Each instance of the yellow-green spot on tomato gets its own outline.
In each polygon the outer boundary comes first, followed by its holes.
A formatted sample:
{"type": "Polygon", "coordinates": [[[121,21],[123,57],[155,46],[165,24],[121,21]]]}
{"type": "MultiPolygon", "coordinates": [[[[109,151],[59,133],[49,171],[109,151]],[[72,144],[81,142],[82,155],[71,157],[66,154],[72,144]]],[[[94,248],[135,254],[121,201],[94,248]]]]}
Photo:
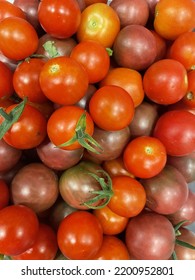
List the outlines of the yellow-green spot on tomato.
{"type": "Polygon", "coordinates": [[[51,65],[50,69],[49,69],[51,73],[54,73],[52,74],[57,73],[58,73],[60,69],[60,68],[59,64],[53,64],[55,65],[51,65]]]}

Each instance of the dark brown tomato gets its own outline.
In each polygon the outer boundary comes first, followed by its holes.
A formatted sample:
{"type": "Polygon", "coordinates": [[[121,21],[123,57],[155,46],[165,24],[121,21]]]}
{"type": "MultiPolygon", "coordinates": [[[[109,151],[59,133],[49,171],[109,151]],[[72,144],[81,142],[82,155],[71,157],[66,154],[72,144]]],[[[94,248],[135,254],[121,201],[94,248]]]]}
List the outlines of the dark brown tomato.
{"type": "Polygon", "coordinates": [[[1,192],[0,201],[0,210],[7,206],[8,206],[10,198],[9,187],[7,183],[4,181],[6,180],[0,179],[0,194],[1,192]]]}
{"type": "Polygon", "coordinates": [[[47,167],[41,163],[30,163],[21,168],[14,177],[11,183],[11,194],[12,200],[14,204],[22,204],[27,206],[37,213],[42,212],[50,208],[54,204],[57,199],[59,193],[58,186],[58,180],[57,176],[54,171],[47,167]]]}

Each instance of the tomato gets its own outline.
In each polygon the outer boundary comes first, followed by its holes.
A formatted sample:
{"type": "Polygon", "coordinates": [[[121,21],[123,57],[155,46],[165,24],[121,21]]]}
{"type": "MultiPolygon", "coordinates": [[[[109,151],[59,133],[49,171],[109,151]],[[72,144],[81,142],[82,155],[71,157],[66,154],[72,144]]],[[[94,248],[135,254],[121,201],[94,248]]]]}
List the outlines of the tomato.
{"type": "Polygon", "coordinates": [[[108,206],[104,206],[103,208],[93,210],[93,214],[97,217],[101,224],[102,225],[103,233],[107,235],[116,235],[123,232],[125,229],[128,222],[128,218],[126,217],[121,216],[113,212],[108,206]]]}
{"type": "Polygon", "coordinates": [[[110,60],[109,55],[105,47],[102,46],[99,42],[93,41],[83,41],[79,43],[73,48],[73,49],[70,55],[73,58],[83,66],[87,72],[90,84],[96,83],[100,81],[105,77],[108,72],[110,65],[110,60]]]}
{"type": "Polygon", "coordinates": [[[14,4],[10,2],[6,1],[0,1],[0,21],[4,19],[4,18],[11,17],[19,17],[25,19],[26,19],[26,15],[23,11],[23,10],[18,7],[14,4]]]}
{"type": "Polygon", "coordinates": [[[6,180],[0,179],[0,194],[1,192],[0,201],[0,210],[7,206],[8,206],[10,198],[9,188],[7,183],[4,181],[6,180]]]}
{"type": "Polygon", "coordinates": [[[86,135],[92,136],[94,131],[94,123],[89,113],[83,109],[77,106],[62,106],[53,112],[48,121],[47,126],[47,130],[48,136],[51,142],[55,145],[61,148],[66,150],[79,149],[86,144],[86,135]],[[78,125],[79,120],[83,119],[85,116],[85,122],[84,126],[81,124],[78,125]],[[62,145],[70,140],[72,143],[68,142],[68,145],[62,145]],[[79,128],[79,132],[76,131],[76,126],[78,130],[79,128]]]}
{"type": "Polygon", "coordinates": [[[57,234],[57,239],[59,248],[63,255],[69,259],[75,260],[79,260],[92,259],[96,255],[100,248],[102,244],[103,238],[103,233],[101,225],[97,218],[91,213],[83,210],[80,210],[72,213],[65,217],[61,222],[58,229],[57,234]]]}
{"type": "Polygon", "coordinates": [[[171,45],[169,50],[168,57],[172,59],[174,59],[182,63],[186,69],[187,71],[192,70],[194,69],[195,63],[195,55],[193,49],[194,51],[195,45],[195,32],[189,32],[191,31],[183,33],[176,38],[171,45]]]}
{"type": "Polygon", "coordinates": [[[183,105],[185,105],[190,108],[195,109],[195,70],[191,71],[190,71],[187,73],[188,77],[188,87],[187,92],[184,96],[181,101],[185,104],[183,105]]]}
{"type": "Polygon", "coordinates": [[[126,229],[125,235],[126,245],[131,256],[138,260],[168,260],[171,256],[174,250],[175,244],[175,232],[173,227],[170,221],[164,216],[159,214],[153,213],[143,213],[139,215],[130,219],[126,229]]]}
{"type": "Polygon", "coordinates": [[[12,257],[13,260],[52,260],[55,258],[58,248],[56,234],[52,228],[46,224],[40,223],[39,228],[39,229],[36,240],[31,248],[20,254],[12,257]]]}
{"type": "Polygon", "coordinates": [[[22,253],[28,249],[32,247],[37,237],[38,232],[39,228],[39,222],[37,217],[35,213],[29,208],[25,206],[21,205],[11,205],[4,208],[0,211],[0,253],[7,255],[17,255],[22,253]]]}
{"type": "Polygon", "coordinates": [[[93,259],[96,260],[129,260],[131,259],[128,251],[126,246],[124,242],[116,236],[105,235],[103,238],[103,240],[102,245],[100,249],[93,259]]]}
{"type": "Polygon", "coordinates": [[[111,160],[107,160],[102,163],[103,168],[111,177],[115,176],[122,175],[133,177],[135,177],[130,173],[128,172],[124,165],[124,162],[122,157],[120,154],[120,156],[116,158],[111,160]]]}
{"type": "Polygon", "coordinates": [[[146,96],[152,101],[158,104],[167,105],[175,103],[183,98],[187,91],[188,85],[187,72],[184,66],[178,61],[171,59],[163,59],[154,63],[148,68],[144,74],[143,79],[143,85],[146,96]]]}
{"type": "Polygon", "coordinates": [[[105,77],[100,83],[100,87],[107,85],[114,85],[119,86],[126,90],[130,95],[131,96],[134,103],[135,108],[136,107],[141,104],[144,98],[144,92],[143,87],[142,78],[141,74],[137,71],[133,69],[122,67],[116,67],[112,69],[111,69],[105,77]]]}
{"type": "Polygon", "coordinates": [[[166,163],[167,159],[167,155],[165,147],[162,142],[158,139],[154,137],[150,136],[141,136],[137,137],[128,143],[124,151],[123,156],[124,164],[127,170],[131,173],[136,177],[143,178],[150,178],[159,174],[164,167],[166,163]]]}
{"type": "Polygon", "coordinates": [[[129,176],[119,175],[121,176],[116,176],[112,177],[112,188],[114,193],[109,203],[108,202],[108,207],[115,213],[121,216],[129,218],[137,215],[142,211],[145,206],[146,200],[146,193],[143,186],[142,185],[139,181],[129,176]]]}
{"type": "Polygon", "coordinates": [[[167,39],[168,40],[174,40],[181,34],[185,32],[190,31],[194,28],[195,24],[195,20],[194,16],[195,12],[195,4],[193,0],[161,0],[156,4],[155,11],[154,24],[154,28],[159,35],[167,39]]]}
{"type": "Polygon", "coordinates": [[[177,156],[183,156],[191,153],[195,151],[195,125],[194,127],[195,119],[195,115],[187,111],[183,110],[174,110],[172,111],[168,111],[161,115],[157,121],[154,130],[153,135],[161,141],[164,145],[166,149],[168,155],[177,156]]]}
{"type": "Polygon", "coordinates": [[[108,0],[84,0],[86,4],[86,6],[88,6],[95,3],[105,3],[106,5],[107,1],[108,0]]]}
{"type": "MultiPolygon", "coordinates": [[[[39,111],[35,108],[27,104],[26,105],[21,115],[18,120],[14,123],[12,125],[9,130],[5,133],[3,137],[4,141],[13,147],[17,148],[18,149],[29,149],[33,148],[37,146],[45,139],[47,131],[47,124],[46,119],[40,111],[39,111]]],[[[15,107],[16,109],[17,104],[16,104],[9,106],[6,110],[7,113],[10,113],[15,107]]]]}
{"type": "Polygon", "coordinates": [[[57,199],[59,193],[58,184],[58,179],[54,171],[43,164],[36,162],[32,162],[19,169],[13,178],[10,187],[10,191],[12,199],[12,204],[22,204],[27,206],[35,211],[33,212],[39,213],[44,211],[48,209],[54,204],[57,199]]]}
{"type": "Polygon", "coordinates": [[[61,38],[61,39],[70,37],[74,34],[75,34],[77,30],[80,23],[81,17],[81,12],[77,1],[75,0],[63,0],[59,2],[58,0],[44,0],[39,3],[38,12],[38,18],[41,25],[45,32],[57,38],[61,38]]]}
{"type": "Polygon", "coordinates": [[[94,93],[90,100],[89,105],[89,111],[92,118],[95,124],[102,129],[107,130],[113,131],[122,129],[129,125],[133,118],[134,114],[134,104],[132,99],[128,92],[122,88],[118,86],[111,85],[107,85],[100,88],[94,93]]]}
{"type": "Polygon", "coordinates": [[[36,50],[38,46],[38,36],[35,29],[34,28],[27,20],[17,17],[10,17],[3,19],[0,23],[0,49],[4,55],[10,59],[15,60],[21,60],[26,58],[33,54],[36,50]]]}
{"type": "Polygon", "coordinates": [[[48,100],[46,96],[43,93],[40,86],[39,81],[39,75],[43,66],[45,62],[42,60],[38,58],[31,58],[31,59],[23,61],[23,62],[19,64],[14,72],[13,77],[13,83],[14,89],[18,96],[22,99],[24,99],[24,97],[28,97],[28,101],[33,102],[42,103],[47,101],[48,100]]]}
{"type": "Polygon", "coordinates": [[[84,10],[81,15],[81,21],[76,33],[77,40],[80,42],[82,41],[91,40],[97,41],[105,47],[112,47],[112,46],[117,35],[120,29],[120,21],[118,16],[116,12],[108,5],[104,3],[94,3],[94,4],[87,6],[84,10]]]}
{"type": "Polygon", "coordinates": [[[47,61],[42,68],[40,72],[39,80],[41,88],[46,97],[54,103],[58,103],[62,105],[72,105],[79,101],[85,94],[87,90],[88,86],[88,77],[87,73],[83,67],[75,59],[68,57],[63,56],[59,57],[52,58],[47,61]]]}
{"type": "Polygon", "coordinates": [[[14,91],[12,80],[13,78],[13,74],[9,67],[4,63],[1,60],[0,62],[0,75],[2,78],[1,77],[0,90],[0,99],[7,99],[12,96],[12,95],[14,91]]]}

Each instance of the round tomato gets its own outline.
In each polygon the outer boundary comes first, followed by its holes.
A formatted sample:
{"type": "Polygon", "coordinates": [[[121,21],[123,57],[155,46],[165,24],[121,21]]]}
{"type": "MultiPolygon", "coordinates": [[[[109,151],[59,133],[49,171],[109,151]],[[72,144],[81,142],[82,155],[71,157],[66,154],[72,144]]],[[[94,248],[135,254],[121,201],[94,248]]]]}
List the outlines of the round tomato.
{"type": "Polygon", "coordinates": [[[114,193],[110,201],[107,205],[112,211],[120,216],[121,216],[129,218],[137,215],[142,211],[145,206],[146,202],[146,193],[143,186],[142,185],[139,181],[129,176],[125,176],[121,175],[122,176],[114,176],[112,179],[112,188],[114,193]]]}
{"type": "Polygon", "coordinates": [[[90,5],[84,9],[81,15],[81,21],[76,34],[78,42],[89,40],[93,40],[98,42],[104,46],[105,47],[111,47],[113,44],[116,37],[116,36],[120,30],[120,21],[118,16],[116,12],[108,5],[104,3],[95,3],[91,5],[90,5]]]}
{"type": "Polygon", "coordinates": [[[83,41],[79,43],[73,48],[73,49],[70,55],[73,58],[83,66],[87,72],[90,84],[96,83],[103,79],[106,75],[108,72],[110,65],[110,60],[109,55],[105,47],[102,46],[99,42],[93,41],[83,41]]]}
{"type": "Polygon", "coordinates": [[[0,179],[0,194],[1,192],[0,201],[0,210],[7,206],[8,206],[10,197],[9,190],[9,188],[6,182],[4,181],[6,180],[0,179]]]}
{"type": "Polygon", "coordinates": [[[187,91],[188,85],[187,72],[184,66],[178,61],[171,59],[163,59],[154,63],[148,68],[144,74],[143,79],[143,85],[146,96],[152,101],[159,104],[167,105],[175,103],[183,98],[187,91]]]}
{"type": "Polygon", "coordinates": [[[93,95],[90,100],[89,105],[89,111],[92,118],[96,125],[102,129],[107,130],[113,131],[122,129],[129,125],[133,119],[134,113],[134,104],[132,99],[128,92],[122,88],[118,86],[112,85],[107,85],[109,86],[104,86],[98,89],[93,95]]]}
{"type": "Polygon", "coordinates": [[[101,225],[98,219],[91,213],[83,210],[84,211],[76,211],[70,214],[63,219],[60,224],[57,233],[57,239],[59,248],[63,255],[69,259],[76,260],[81,260],[92,259],[97,253],[101,247],[103,239],[103,233],[101,225]]]}
{"type": "Polygon", "coordinates": [[[194,16],[195,12],[195,2],[192,0],[161,0],[156,4],[155,11],[154,24],[154,28],[158,34],[165,38],[169,40],[174,40],[181,34],[185,32],[190,31],[194,28],[195,24],[195,20],[194,16]]]}
{"type": "Polygon", "coordinates": [[[26,15],[23,10],[18,7],[10,1],[0,1],[0,21],[4,19],[4,18],[11,17],[19,17],[25,19],[26,19],[26,15]]]}
{"type": "Polygon", "coordinates": [[[184,97],[183,97],[181,101],[185,104],[183,105],[185,105],[190,108],[195,109],[195,70],[191,71],[189,71],[187,75],[188,75],[188,87],[187,92],[184,97]]]}
{"type": "Polygon", "coordinates": [[[137,71],[133,69],[122,67],[115,67],[111,69],[110,70],[104,79],[100,82],[100,86],[110,85],[114,85],[119,86],[126,90],[130,95],[132,98],[135,107],[136,107],[141,104],[144,98],[144,94],[142,78],[141,74],[137,71]]]}
{"type": "Polygon", "coordinates": [[[12,96],[12,95],[14,91],[12,79],[13,79],[13,74],[9,67],[4,63],[1,60],[0,63],[0,74],[1,78],[0,89],[0,99],[7,99],[12,96]]]}
{"type": "Polygon", "coordinates": [[[63,56],[59,57],[52,58],[47,61],[42,68],[40,72],[39,80],[41,88],[46,97],[53,102],[63,105],[72,105],[79,101],[85,94],[88,88],[88,77],[87,73],[83,67],[75,59],[68,57],[63,56]]]}
{"type": "Polygon", "coordinates": [[[15,60],[21,60],[26,58],[33,54],[36,50],[38,46],[38,36],[35,29],[34,28],[27,20],[17,17],[10,17],[3,19],[0,23],[0,49],[5,56],[10,59],[15,60]]]}
{"type": "Polygon", "coordinates": [[[127,170],[131,173],[136,177],[143,178],[150,178],[158,174],[164,167],[166,163],[167,159],[167,155],[165,147],[162,142],[158,139],[154,137],[146,136],[137,137],[128,143],[124,151],[123,156],[124,164],[127,170]]]}
{"type": "Polygon", "coordinates": [[[81,15],[80,7],[79,6],[77,1],[75,0],[61,0],[60,2],[57,0],[43,0],[45,1],[40,1],[40,3],[38,9],[38,18],[41,25],[45,32],[57,38],[67,38],[72,36],[77,30],[80,23],[81,15]]]}

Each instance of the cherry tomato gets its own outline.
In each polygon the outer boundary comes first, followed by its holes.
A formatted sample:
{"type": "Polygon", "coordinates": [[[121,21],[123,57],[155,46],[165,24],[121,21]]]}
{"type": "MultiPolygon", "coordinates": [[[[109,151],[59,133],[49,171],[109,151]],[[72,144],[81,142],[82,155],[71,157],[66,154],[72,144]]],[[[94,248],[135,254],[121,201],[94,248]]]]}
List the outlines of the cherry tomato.
{"type": "Polygon", "coordinates": [[[39,3],[38,12],[38,18],[41,25],[45,32],[53,36],[54,37],[63,39],[64,38],[68,38],[72,36],[77,30],[80,23],[81,16],[81,12],[77,1],[75,0],[63,0],[59,2],[58,0],[44,0],[39,3]]]}
{"type": "Polygon", "coordinates": [[[101,225],[98,219],[91,213],[83,210],[84,211],[76,211],[70,214],[63,219],[60,224],[57,233],[57,239],[59,248],[64,256],[70,259],[75,260],[79,260],[92,259],[96,255],[100,248],[102,244],[103,238],[103,233],[101,225]]]}
{"type": "Polygon", "coordinates": [[[4,181],[6,180],[0,179],[0,194],[1,192],[0,201],[0,210],[7,206],[8,206],[10,197],[9,190],[9,188],[6,182],[4,181]]]}
{"type": "Polygon", "coordinates": [[[100,88],[94,93],[90,100],[89,105],[89,111],[92,118],[96,125],[101,128],[105,130],[111,130],[109,131],[119,130],[124,128],[130,124],[133,118],[134,114],[134,104],[132,99],[128,92],[122,88],[118,86],[112,85],[108,85],[100,88]]]}
{"type": "Polygon", "coordinates": [[[84,10],[81,15],[81,21],[76,34],[78,42],[89,40],[93,40],[98,42],[104,46],[105,47],[110,47],[112,46],[117,35],[120,29],[120,21],[118,16],[116,12],[108,5],[104,3],[94,3],[94,4],[87,6],[84,10]]]}
{"type": "Polygon", "coordinates": [[[107,160],[102,163],[103,168],[111,177],[115,176],[122,175],[133,177],[135,177],[130,173],[129,173],[125,167],[122,155],[120,155],[120,156],[116,158],[111,160],[107,160]]]}
{"type": "Polygon", "coordinates": [[[139,181],[129,176],[124,176],[120,175],[122,176],[115,176],[112,178],[113,190],[114,194],[111,198],[110,202],[107,205],[113,212],[121,216],[129,218],[137,215],[142,211],[145,206],[146,200],[146,193],[143,186],[142,185],[139,181]]]}
{"type": "Polygon", "coordinates": [[[11,17],[19,17],[25,19],[26,19],[26,15],[23,11],[23,10],[16,6],[16,5],[9,1],[0,1],[0,21],[4,19],[4,18],[11,17]]]}
{"type": "Polygon", "coordinates": [[[167,155],[165,147],[162,142],[158,139],[154,137],[148,136],[141,136],[137,137],[128,143],[124,151],[123,156],[124,164],[127,170],[131,173],[136,177],[143,178],[150,178],[157,175],[164,167],[166,163],[167,159],[167,155]]]}
{"type": "Polygon", "coordinates": [[[7,99],[12,96],[12,95],[14,91],[12,79],[13,79],[13,74],[9,67],[4,63],[1,60],[0,63],[0,74],[1,78],[0,89],[0,99],[7,99]]]}
{"type": "Polygon", "coordinates": [[[21,205],[11,205],[4,208],[0,211],[0,253],[8,255],[17,255],[22,253],[28,249],[32,247],[37,237],[38,232],[39,228],[39,222],[37,217],[35,213],[29,208],[25,206],[21,205]]]}
{"type": "Polygon", "coordinates": [[[185,104],[183,105],[185,105],[190,108],[195,109],[195,70],[191,71],[190,70],[187,74],[188,78],[188,87],[187,92],[184,96],[181,101],[185,104]]]}

